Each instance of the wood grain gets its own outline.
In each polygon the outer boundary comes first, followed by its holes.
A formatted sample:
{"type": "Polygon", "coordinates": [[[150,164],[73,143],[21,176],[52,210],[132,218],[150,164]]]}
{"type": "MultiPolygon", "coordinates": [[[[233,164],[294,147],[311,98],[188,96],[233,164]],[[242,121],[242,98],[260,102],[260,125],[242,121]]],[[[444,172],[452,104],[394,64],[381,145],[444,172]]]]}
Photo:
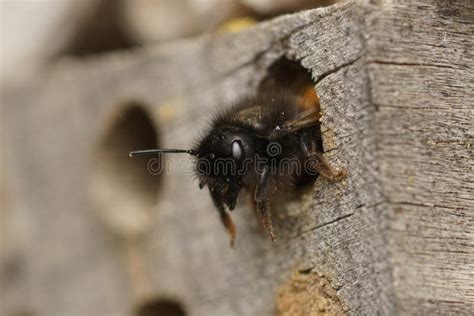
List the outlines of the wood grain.
{"type": "MultiPolygon", "coordinates": [[[[280,17],[235,34],[218,34],[84,60],[64,60],[50,67],[37,78],[2,90],[5,165],[8,170],[9,212],[16,214],[29,228],[22,252],[22,277],[0,287],[10,292],[2,308],[7,312],[28,308],[40,315],[126,315],[142,301],[165,298],[180,302],[190,315],[271,315],[290,310],[308,311],[290,305],[323,301],[334,314],[372,315],[469,313],[474,307],[473,196],[474,91],[473,54],[473,7],[469,1],[420,1],[410,2],[350,2],[280,17]],[[271,244],[243,196],[233,214],[238,229],[237,248],[232,250],[207,193],[199,190],[184,157],[166,156],[167,172],[158,177],[157,203],[150,212],[149,228],[134,240],[116,231],[101,217],[90,191],[101,150],[101,140],[129,102],[140,103],[153,120],[161,147],[188,148],[205,127],[210,113],[256,91],[268,75],[268,69],[283,58],[299,62],[312,78],[321,103],[325,155],[335,167],[347,170],[348,178],[336,183],[320,179],[293,198],[272,206],[278,242],[271,244]],[[298,293],[294,275],[307,275],[304,284],[315,291],[313,301],[298,293]],[[140,263],[130,268],[124,258],[140,263]],[[140,275],[140,285],[130,275],[140,275]]],[[[124,184],[116,202],[127,208],[127,196],[139,197],[140,192],[124,184]]],[[[128,130],[131,140],[138,133],[128,130]]]]}

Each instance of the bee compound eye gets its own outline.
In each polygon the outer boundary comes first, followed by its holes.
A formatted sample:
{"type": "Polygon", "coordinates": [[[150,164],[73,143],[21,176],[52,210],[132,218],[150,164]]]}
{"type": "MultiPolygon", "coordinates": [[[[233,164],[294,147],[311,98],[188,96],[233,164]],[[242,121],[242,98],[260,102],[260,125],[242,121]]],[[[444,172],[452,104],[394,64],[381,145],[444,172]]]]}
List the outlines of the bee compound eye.
{"type": "Polygon", "coordinates": [[[234,159],[239,160],[243,157],[244,152],[242,144],[239,140],[234,140],[232,143],[232,149],[231,147],[232,156],[234,159]]]}

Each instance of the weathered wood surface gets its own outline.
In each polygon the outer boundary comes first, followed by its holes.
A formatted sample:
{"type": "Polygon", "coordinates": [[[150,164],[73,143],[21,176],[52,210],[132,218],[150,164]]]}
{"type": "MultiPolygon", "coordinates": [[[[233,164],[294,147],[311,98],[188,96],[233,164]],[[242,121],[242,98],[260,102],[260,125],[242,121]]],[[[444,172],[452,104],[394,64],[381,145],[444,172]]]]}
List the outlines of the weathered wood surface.
{"type": "Polygon", "coordinates": [[[473,120],[474,83],[472,47],[473,9],[470,1],[393,3],[370,5],[348,3],[282,17],[236,34],[207,36],[154,49],[147,49],[84,61],[64,61],[32,81],[8,90],[2,97],[5,144],[3,151],[9,197],[8,219],[26,231],[16,253],[7,257],[3,266],[18,266],[14,272],[3,268],[1,290],[6,293],[3,311],[30,309],[40,315],[123,315],[142,300],[152,297],[176,299],[192,315],[288,315],[309,310],[300,305],[312,306],[316,313],[384,314],[469,313],[474,308],[473,195],[473,120]],[[163,147],[189,147],[202,129],[210,113],[245,95],[255,92],[268,70],[282,56],[298,61],[311,72],[321,101],[325,153],[335,166],[348,170],[348,179],[336,184],[319,178],[310,192],[277,207],[274,214],[279,241],[274,245],[267,239],[244,199],[233,214],[238,227],[237,249],[232,251],[206,191],[199,191],[191,176],[180,171],[170,156],[170,173],[157,176],[157,203],[149,202],[145,220],[134,221],[133,215],[141,201],[154,201],[151,195],[135,189],[127,174],[134,175],[137,167],[108,156],[107,149],[123,155],[136,139],[131,128],[122,145],[104,149],[102,139],[128,102],[141,102],[150,114],[163,147]],[[137,225],[130,231],[120,225],[122,213],[137,225]],[[110,164],[120,176],[111,180],[103,179],[110,164]],[[307,286],[314,295],[310,298],[301,288],[307,286]],[[110,196],[118,197],[111,205],[110,196]]]}
{"type": "Polygon", "coordinates": [[[380,165],[380,176],[389,207],[387,232],[394,283],[396,308],[402,314],[472,314],[474,307],[474,121],[474,3],[470,1],[412,1],[409,6],[397,1],[377,14],[372,15],[368,23],[371,36],[368,42],[368,70],[370,74],[372,102],[376,109],[377,160],[380,165]]]}

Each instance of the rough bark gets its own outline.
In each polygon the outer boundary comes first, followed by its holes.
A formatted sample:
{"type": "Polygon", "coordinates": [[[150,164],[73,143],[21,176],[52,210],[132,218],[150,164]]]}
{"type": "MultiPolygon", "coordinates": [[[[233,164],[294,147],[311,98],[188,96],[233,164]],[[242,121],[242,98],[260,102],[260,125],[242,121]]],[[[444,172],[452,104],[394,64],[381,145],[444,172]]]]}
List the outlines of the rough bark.
{"type": "MultiPolygon", "coordinates": [[[[322,314],[413,314],[457,312],[467,314],[474,308],[473,256],[473,180],[474,82],[472,44],[474,7],[470,1],[442,2],[417,1],[406,4],[396,1],[377,5],[349,3],[284,16],[236,34],[220,34],[90,60],[69,60],[55,65],[37,79],[9,89],[2,96],[6,175],[10,203],[6,219],[28,231],[15,256],[6,257],[7,266],[22,267],[14,273],[4,268],[1,287],[7,292],[4,311],[27,308],[41,315],[124,315],[144,300],[165,298],[179,301],[191,315],[290,315],[308,309],[296,307],[306,303],[322,314]],[[275,228],[279,238],[275,245],[269,241],[244,198],[233,213],[238,227],[237,249],[232,250],[207,193],[199,190],[191,175],[178,170],[177,160],[168,156],[170,171],[155,177],[157,191],[135,189],[151,182],[121,158],[141,136],[135,129],[115,130],[113,122],[119,120],[127,104],[138,103],[149,113],[162,147],[188,148],[206,124],[209,114],[242,96],[254,93],[281,57],[296,61],[311,73],[321,102],[325,155],[336,167],[347,169],[348,178],[338,184],[321,179],[295,199],[274,206],[275,228]],[[103,140],[113,133],[124,133],[123,143],[103,140]],[[134,225],[133,229],[121,226],[123,213],[134,225]],[[120,177],[107,180],[111,167],[120,177]]],[[[137,167],[146,169],[144,161],[137,167]]]]}

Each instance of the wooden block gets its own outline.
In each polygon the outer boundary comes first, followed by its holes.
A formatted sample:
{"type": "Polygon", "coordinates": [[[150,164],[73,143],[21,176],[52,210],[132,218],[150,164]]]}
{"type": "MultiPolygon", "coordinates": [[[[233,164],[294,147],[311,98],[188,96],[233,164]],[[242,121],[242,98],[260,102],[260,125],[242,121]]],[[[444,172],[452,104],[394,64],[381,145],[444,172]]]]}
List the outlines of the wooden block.
{"type": "MultiPolygon", "coordinates": [[[[313,303],[321,314],[446,314],[452,312],[468,314],[474,307],[472,275],[472,174],[473,104],[472,41],[472,4],[461,1],[441,5],[427,0],[406,4],[395,1],[383,4],[360,4],[352,2],[283,16],[234,34],[219,34],[83,61],[62,61],[36,79],[2,91],[6,162],[13,194],[10,210],[30,223],[21,279],[2,286],[12,293],[27,288],[26,306],[39,315],[124,315],[133,310],[150,311],[165,308],[197,315],[268,315],[306,310],[313,303]],[[335,167],[347,169],[348,178],[336,184],[321,178],[294,199],[274,206],[274,220],[279,242],[271,244],[244,198],[233,214],[238,230],[236,249],[232,250],[207,192],[198,190],[188,160],[178,156],[165,156],[165,170],[150,181],[146,172],[149,161],[122,163],[130,145],[148,140],[164,147],[188,148],[206,125],[209,114],[273,82],[280,65],[299,65],[287,75],[307,72],[319,96],[325,156],[335,167]],[[98,174],[111,166],[114,177],[102,172],[105,180],[97,182],[98,174]],[[301,287],[311,289],[314,296],[298,292],[301,287]],[[138,223],[135,230],[121,223],[138,223]],[[136,219],[144,214],[146,225],[136,219]],[[131,113],[139,114],[137,125],[131,113]],[[125,212],[130,220],[119,220],[125,212]],[[122,210],[116,218],[113,210],[122,210]]],[[[8,311],[22,308],[11,298],[2,308],[8,311]]]]}

